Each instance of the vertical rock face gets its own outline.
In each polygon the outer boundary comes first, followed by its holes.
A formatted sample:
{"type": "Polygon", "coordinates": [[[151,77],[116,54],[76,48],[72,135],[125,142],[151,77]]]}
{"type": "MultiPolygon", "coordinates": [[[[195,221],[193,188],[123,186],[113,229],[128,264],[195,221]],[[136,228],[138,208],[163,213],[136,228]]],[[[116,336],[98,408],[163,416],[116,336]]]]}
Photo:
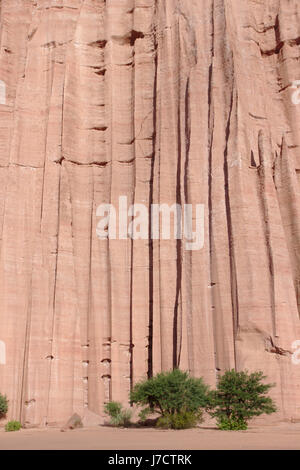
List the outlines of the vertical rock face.
{"type": "Polygon", "coordinates": [[[263,370],[276,385],[273,394],[280,410],[276,418],[300,418],[300,367],[292,362],[293,342],[300,338],[300,103],[295,81],[300,80],[300,3],[296,0],[1,0],[0,96],[0,336],[2,356],[0,363],[0,391],[7,394],[10,404],[9,416],[36,425],[63,423],[75,412],[83,414],[85,409],[101,414],[104,402],[111,399],[127,402],[130,386],[142,377],[178,366],[214,385],[218,374],[229,368],[263,370]],[[98,205],[106,203],[118,206],[119,196],[126,196],[129,204],[205,204],[205,236],[202,250],[187,251],[182,240],[99,240],[96,233],[98,205]]]}

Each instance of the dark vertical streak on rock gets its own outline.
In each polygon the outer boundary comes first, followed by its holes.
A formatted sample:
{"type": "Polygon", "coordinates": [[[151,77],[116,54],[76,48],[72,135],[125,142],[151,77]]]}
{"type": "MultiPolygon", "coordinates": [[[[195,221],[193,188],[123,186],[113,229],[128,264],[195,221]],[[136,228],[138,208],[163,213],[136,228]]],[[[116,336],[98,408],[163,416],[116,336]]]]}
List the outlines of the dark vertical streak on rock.
{"type": "MultiPolygon", "coordinates": [[[[176,275],[176,289],[174,309],[173,320],[173,368],[178,368],[179,364],[180,352],[178,352],[178,316],[181,291],[182,277],[182,242],[181,238],[178,238],[178,223],[181,228],[181,214],[177,214],[177,224],[176,231],[177,235],[176,246],[176,264],[177,268],[176,275]]],[[[181,164],[182,160],[181,137],[181,125],[180,116],[181,118],[180,93],[181,89],[180,84],[180,80],[179,78],[178,89],[178,93],[177,97],[178,101],[177,110],[177,138],[178,154],[177,165],[176,188],[176,202],[181,208],[181,164]]],[[[180,48],[180,32],[178,31],[179,50],[180,48]]],[[[181,68],[179,59],[179,75],[181,68]]],[[[178,23],[178,29],[179,27],[179,21],[178,23]]],[[[180,50],[179,52],[179,58],[180,56],[180,50]]]]}
{"type": "Polygon", "coordinates": [[[229,183],[228,160],[228,146],[230,135],[230,126],[232,114],[233,106],[233,101],[234,89],[232,89],[230,108],[227,122],[226,131],[225,141],[226,143],[224,153],[224,164],[225,196],[225,202],[227,222],[228,244],[229,248],[230,270],[231,299],[232,303],[233,332],[234,340],[234,350],[235,366],[236,364],[236,350],[235,343],[238,327],[239,322],[238,313],[239,309],[237,287],[236,267],[234,250],[234,246],[232,226],[231,208],[230,197],[229,183]]]}
{"type": "MultiPolygon", "coordinates": [[[[151,205],[153,202],[153,190],[154,168],[154,154],[153,156],[151,166],[150,186],[149,199],[149,212],[150,216],[149,221],[149,258],[149,316],[148,349],[148,369],[147,374],[148,378],[151,378],[153,374],[153,247],[152,232],[151,205]]],[[[153,139],[155,142],[155,135],[153,139]]],[[[155,116],[155,109],[154,114],[155,116]]]]}
{"type": "Polygon", "coordinates": [[[151,163],[149,193],[149,209],[148,213],[150,213],[148,230],[149,250],[149,315],[148,348],[148,368],[147,375],[149,379],[153,376],[153,308],[154,296],[153,263],[154,259],[153,252],[152,226],[151,207],[153,203],[154,170],[156,154],[156,145],[157,107],[157,91],[158,69],[158,61],[157,44],[154,30],[153,37],[155,51],[154,66],[153,102],[153,139],[152,137],[153,153],[151,163]]]}
{"type": "Polygon", "coordinates": [[[186,82],[185,101],[185,139],[186,155],[185,159],[184,178],[184,194],[185,202],[187,205],[189,200],[188,193],[188,174],[189,160],[190,146],[191,134],[190,111],[190,78],[188,77],[186,82]]]}
{"type": "Polygon", "coordinates": [[[259,198],[261,206],[263,221],[263,226],[266,245],[269,273],[269,281],[271,300],[272,330],[274,338],[276,335],[275,304],[275,296],[274,273],[274,269],[273,252],[271,244],[270,236],[269,217],[268,205],[267,204],[265,188],[266,175],[265,164],[265,160],[263,136],[263,133],[260,129],[258,137],[258,146],[260,165],[258,169],[259,198]]]}
{"type": "MultiPolygon", "coordinates": [[[[61,178],[61,174],[63,165],[59,165],[59,173],[58,190],[57,219],[57,228],[55,264],[54,279],[53,293],[52,312],[51,337],[51,356],[52,356],[55,321],[56,295],[57,293],[56,287],[57,285],[57,274],[59,242],[60,224],[60,200],[61,178]]],[[[63,146],[64,124],[64,112],[65,90],[65,83],[66,75],[64,74],[63,86],[62,93],[62,110],[61,131],[60,135],[61,151],[61,157],[63,157],[63,146]]],[[[49,383],[47,389],[47,401],[46,410],[47,408],[46,417],[46,421],[49,413],[50,390],[51,386],[52,361],[50,361],[49,369],[49,383]]]]}
{"type": "MultiPolygon", "coordinates": [[[[52,357],[53,346],[53,342],[55,322],[56,297],[57,291],[56,286],[57,288],[57,276],[58,258],[60,227],[60,199],[61,179],[61,175],[62,165],[59,165],[59,175],[58,188],[57,221],[58,221],[57,228],[58,231],[56,239],[56,251],[54,277],[53,293],[52,312],[51,338],[51,355],[52,357]]],[[[49,381],[47,389],[47,402],[46,409],[47,409],[46,416],[46,420],[49,414],[49,407],[50,395],[51,383],[52,365],[52,361],[50,361],[49,369],[49,381]]]]}
{"type": "MultiPolygon", "coordinates": [[[[92,265],[93,243],[93,204],[91,205],[90,218],[90,234],[89,267],[89,297],[87,323],[86,327],[87,325],[86,345],[90,345],[91,340],[90,327],[91,312],[92,310],[91,306],[92,302],[92,265]]],[[[91,359],[90,355],[91,353],[89,347],[87,357],[89,365],[91,363],[91,359]]],[[[92,172],[92,176],[93,186],[92,193],[94,196],[94,175],[92,172]]],[[[87,401],[89,401],[89,395],[87,392],[87,401]]],[[[88,378],[89,381],[89,368],[87,372],[88,378]]]]}
{"type": "Polygon", "coordinates": [[[20,406],[19,419],[22,425],[25,420],[24,414],[25,416],[25,410],[24,405],[26,398],[26,390],[28,371],[28,363],[29,347],[30,339],[31,319],[32,297],[32,266],[31,271],[29,287],[28,293],[29,292],[29,296],[27,308],[26,324],[25,331],[24,354],[23,361],[23,365],[21,385],[21,393],[20,406]]]}
{"type": "MultiPolygon", "coordinates": [[[[190,145],[191,139],[191,121],[190,98],[190,77],[188,77],[186,82],[185,97],[185,153],[184,176],[184,203],[189,205],[189,189],[188,185],[189,169],[190,145]]],[[[193,352],[194,348],[194,344],[193,335],[188,336],[188,346],[190,351],[189,358],[190,370],[194,370],[194,356],[193,352]]],[[[190,296],[189,300],[191,304],[187,310],[187,327],[188,333],[193,330],[192,300],[192,296],[190,296]]],[[[185,263],[185,270],[188,271],[188,278],[187,283],[191,277],[192,255],[190,251],[185,251],[185,258],[188,260],[185,263]]]]}
{"type": "MultiPolygon", "coordinates": [[[[30,273],[29,290],[28,288],[29,295],[27,307],[26,321],[25,332],[24,349],[23,366],[21,384],[20,406],[19,419],[23,425],[26,418],[25,413],[25,407],[23,411],[23,407],[25,403],[25,398],[27,385],[28,375],[28,363],[29,351],[30,339],[31,327],[32,305],[32,288],[33,266],[33,260],[34,254],[31,250],[30,254],[31,258],[31,269],[30,273]]],[[[28,43],[26,43],[25,68],[28,60],[28,43]]],[[[44,168],[45,166],[45,160],[44,162],[44,168]]]]}
{"type": "MultiPolygon", "coordinates": [[[[133,284],[134,262],[134,241],[131,236],[130,245],[130,298],[129,300],[130,304],[129,335],[129,352],[130,358],[129,363],[130,385],[130,390],[132,390],[133,384],[133,321],[133,284]]],[[[133,110],[133,115],[132,117],[134,125],[135,123],[135,84],[136,80],[135,73],[135,68],[133,68],[132,73],[133,74],[132,81],[132,88],[133,110]]],[[[135,203],[136,174],[136,154],[134,149],[134,160],[133,167],[134,175],[133,177],[134,181],[134,185],[132,199],[132,203],[135,203]]],[[[132,46],[132,50],[133,60],[134,62],[135,50],[135,42],[133,40],[132,46]]],[[[135,136],[135,128],[134,130],[134,138],[135,136]]],[[[134,17],[134,11],[133,13],[133,19],[134,17]]],[[[140,37],[144,37],[143,35],[140,37]]]]}
{"type": "MultiPolygon", "coordinates": [[[[212,153],[214,138],[214,112],[212,96],[213,67],[215,51],[214,48],[214,0],[212,4],[211,19],[212,34],[211,37],[211,63],[208,72],[208,150],[209,148],[208,157],[208,203],[209,245],[210,281],[212,284],[213,278],[213,227],[212,204],[212,153]]],[[[216,331],[216,312],[213,310],[213,325],[214,333],[213,331],[214,345],[215,367],[217,367],[216,358],[217,354],[216,331]]],[[[214,304],[213,297],[213,291],[212,289],[211,297],[212,305],[214,304]]]]}
{"type": "Polygon", "coordinates": [[[129,363],[130,369],[130,390],[132,390],[133,384],[133,252],[134,242],[132,238],[130,243],[131,247],[131,251],[130,272],[130,328],[129,326],[130,334],[130,340],[129,347],[130,361],[129,359],[130,365],[129,363]]]}

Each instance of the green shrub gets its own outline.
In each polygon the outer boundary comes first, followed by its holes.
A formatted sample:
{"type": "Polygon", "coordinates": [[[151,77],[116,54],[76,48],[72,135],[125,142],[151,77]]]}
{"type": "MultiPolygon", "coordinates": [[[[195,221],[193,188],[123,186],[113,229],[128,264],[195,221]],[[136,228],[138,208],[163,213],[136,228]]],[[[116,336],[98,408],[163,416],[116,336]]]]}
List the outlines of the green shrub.
{"type": "Polygon", "coordinates": [[[172,427],[172,415],[168,413],[167,413],[164,415],[160,416],[156,423],[156,426],[163,429],[171,429],[172,427]]]}
{"type": "Polygon", "coordinates": [[[219,429],[222,430],[233,430],[231,431],[240,430],[246,430],[247,428],[247,422],[244,421],[246,420],[242,420],[237,418],[229,418],[226,416],[221,416],[217,418],[217,424],[219,429]]]}
{"type": "Polygon", "coordinates": [[[248,371],[236,372],[234,369],[226,372],[219,379],[216,390],[212,392],[211,409],[210,414],[217,419],[217,424],[220,429],[227,430],[238,430],[247,429],[249,419],[265,413],[270,414],[276,411],[276,407],[272,400],[267,394],[274,385],[261,383],[266,378],[261,371],[248,374],[248,371]]]}
{"type": "Polygon", "coordinates": [[[112,418],[114,418],[121,414],[122,408],[122,404],[118,402],[110,402],[106,404],[104,409],[106,414],[107,414],[112,418]]]}
{"type": "Polygon", "coordinates": [[[8,432],[19,431],[21,428],[21,423],[18,421],[9,421],[5,426],[5,431],[8,432]]]}
{"type": "Polygon", "coordinates": [[[183,429],[187,429],[195,427],[198,423],[202,421],[202,411],[197,412],[187,411],[181,411],[173,414],[168,413],[164,415],[159,418],[156,424],[157,427],[165,429],[174,429],[178,430],[183,429]]]}
{"type": "Polygon", "coordinates": [[[139,412],[139,414],[138,415],[140,419],[141,424],[142,423],[145,423],[149,415],[152,414],[152,410],[148,407],[147,407],[143,409],[139,412]]]}
{"type": "Polygon", "coordinates": [[[1,394],[0,395],[0,419],[4,417],[5,417],[6,414],[8,410],[8,402],[7,397],[1,394]]]}
{"type": "Polygon", "coordinates": [[[142,381],[134,386],[131,392],[130,397],[131,402],[143,406],[147,405],[152,412],[159,413],[163,419],[159,418],[159,427],[168,427],[176,429],[182,429],[182,426],[186,427],[188,422],[192,422],[191,428],[200,418],[200,410],[208,407],[209,401],[209,390],[201,378],[192,378],[189,374],[178,369],[172,371],[160,373],[153,377],[142,381]],[[194,416],[193,420],[190,415],[194,416]]]}
{"type": "Polygon", "coordinates": [[[123,409],[123,407],[121,403],[117,402],[110,402],[105,405],[105,406],[104,410],[106,414],[110,416],[110,422],[113,426],[122,427],[128,427],[131,423],[132,411],[129,409],[123,409]]]}
{"type": "Polygon", "coordinates": [[[129,409],[123,409],[120,414],[115,420],[115,425],[125,427],[129,427],[131,424],[132,411],[129,409]]]}

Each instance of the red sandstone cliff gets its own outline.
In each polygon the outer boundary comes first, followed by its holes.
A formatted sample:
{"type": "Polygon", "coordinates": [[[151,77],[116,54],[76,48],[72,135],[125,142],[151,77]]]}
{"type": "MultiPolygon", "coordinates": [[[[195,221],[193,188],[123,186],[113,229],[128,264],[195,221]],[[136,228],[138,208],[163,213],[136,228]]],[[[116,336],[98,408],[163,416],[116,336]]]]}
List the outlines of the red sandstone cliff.
{"type": "Polygon", "coordinates": [[[75,411],[83,415],[85,408],[101,414],[105,399],[126,401],[131,384],[145,375],[178,366],[214,384],[218,373],[228,368],[261,369],[278,385],[272,393],[281,411],[276,418],[300,418],[300,367],[292,363],[292,343],[300,337],[299,319],[300,291],[300,109],[293,85],[300,77],[300,1],[292,0],[1,0],[0,74],[2,98],[0,104],[0,339],[6,346],[6,364],[0,364],[0,391],[7,394],[10,402],[9,416],[28,424],[62,423],[75,411]],[[202,251],[186,251],[181,241],[98,240],[96,210],[100,203],[116,204],[121,194],[134,203],[205,204],[205,242],[202,251]]]}

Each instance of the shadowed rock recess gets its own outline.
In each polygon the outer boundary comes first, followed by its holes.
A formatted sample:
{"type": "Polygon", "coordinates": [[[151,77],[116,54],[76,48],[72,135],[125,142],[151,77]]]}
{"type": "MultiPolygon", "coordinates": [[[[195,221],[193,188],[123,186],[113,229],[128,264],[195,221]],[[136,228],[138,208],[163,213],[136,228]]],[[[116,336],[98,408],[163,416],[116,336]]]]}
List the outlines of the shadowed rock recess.
{"type": "Polygon", "coordinates": [[[300,366],[292,362],[293,344],[300,336],[300,112],[294,82],[300,79],[300,0],[1,0],[0,76],[1,88],[0,119],[0,339],[6,346],[6,364],[0,364],[0,391],[9,397],[9,418],[20,419],[24,425],[62,425],[75,412],[82,416],[89,411],[103,416],[103,405],[109,398],[127,404],[129,388],[141,378],[179,366],[215,385],[218,374],[229,368],[263,370],[276,387],[271,391],[280,411],[270,419],[300,419],[300,366]],[[205,238],[203,250],[186,251],[182,240],[100,240],[96,234],[98,206],[103,203],[118,205],[119,195],[126,196],[130,203],[205,204],[205,238]]]}

